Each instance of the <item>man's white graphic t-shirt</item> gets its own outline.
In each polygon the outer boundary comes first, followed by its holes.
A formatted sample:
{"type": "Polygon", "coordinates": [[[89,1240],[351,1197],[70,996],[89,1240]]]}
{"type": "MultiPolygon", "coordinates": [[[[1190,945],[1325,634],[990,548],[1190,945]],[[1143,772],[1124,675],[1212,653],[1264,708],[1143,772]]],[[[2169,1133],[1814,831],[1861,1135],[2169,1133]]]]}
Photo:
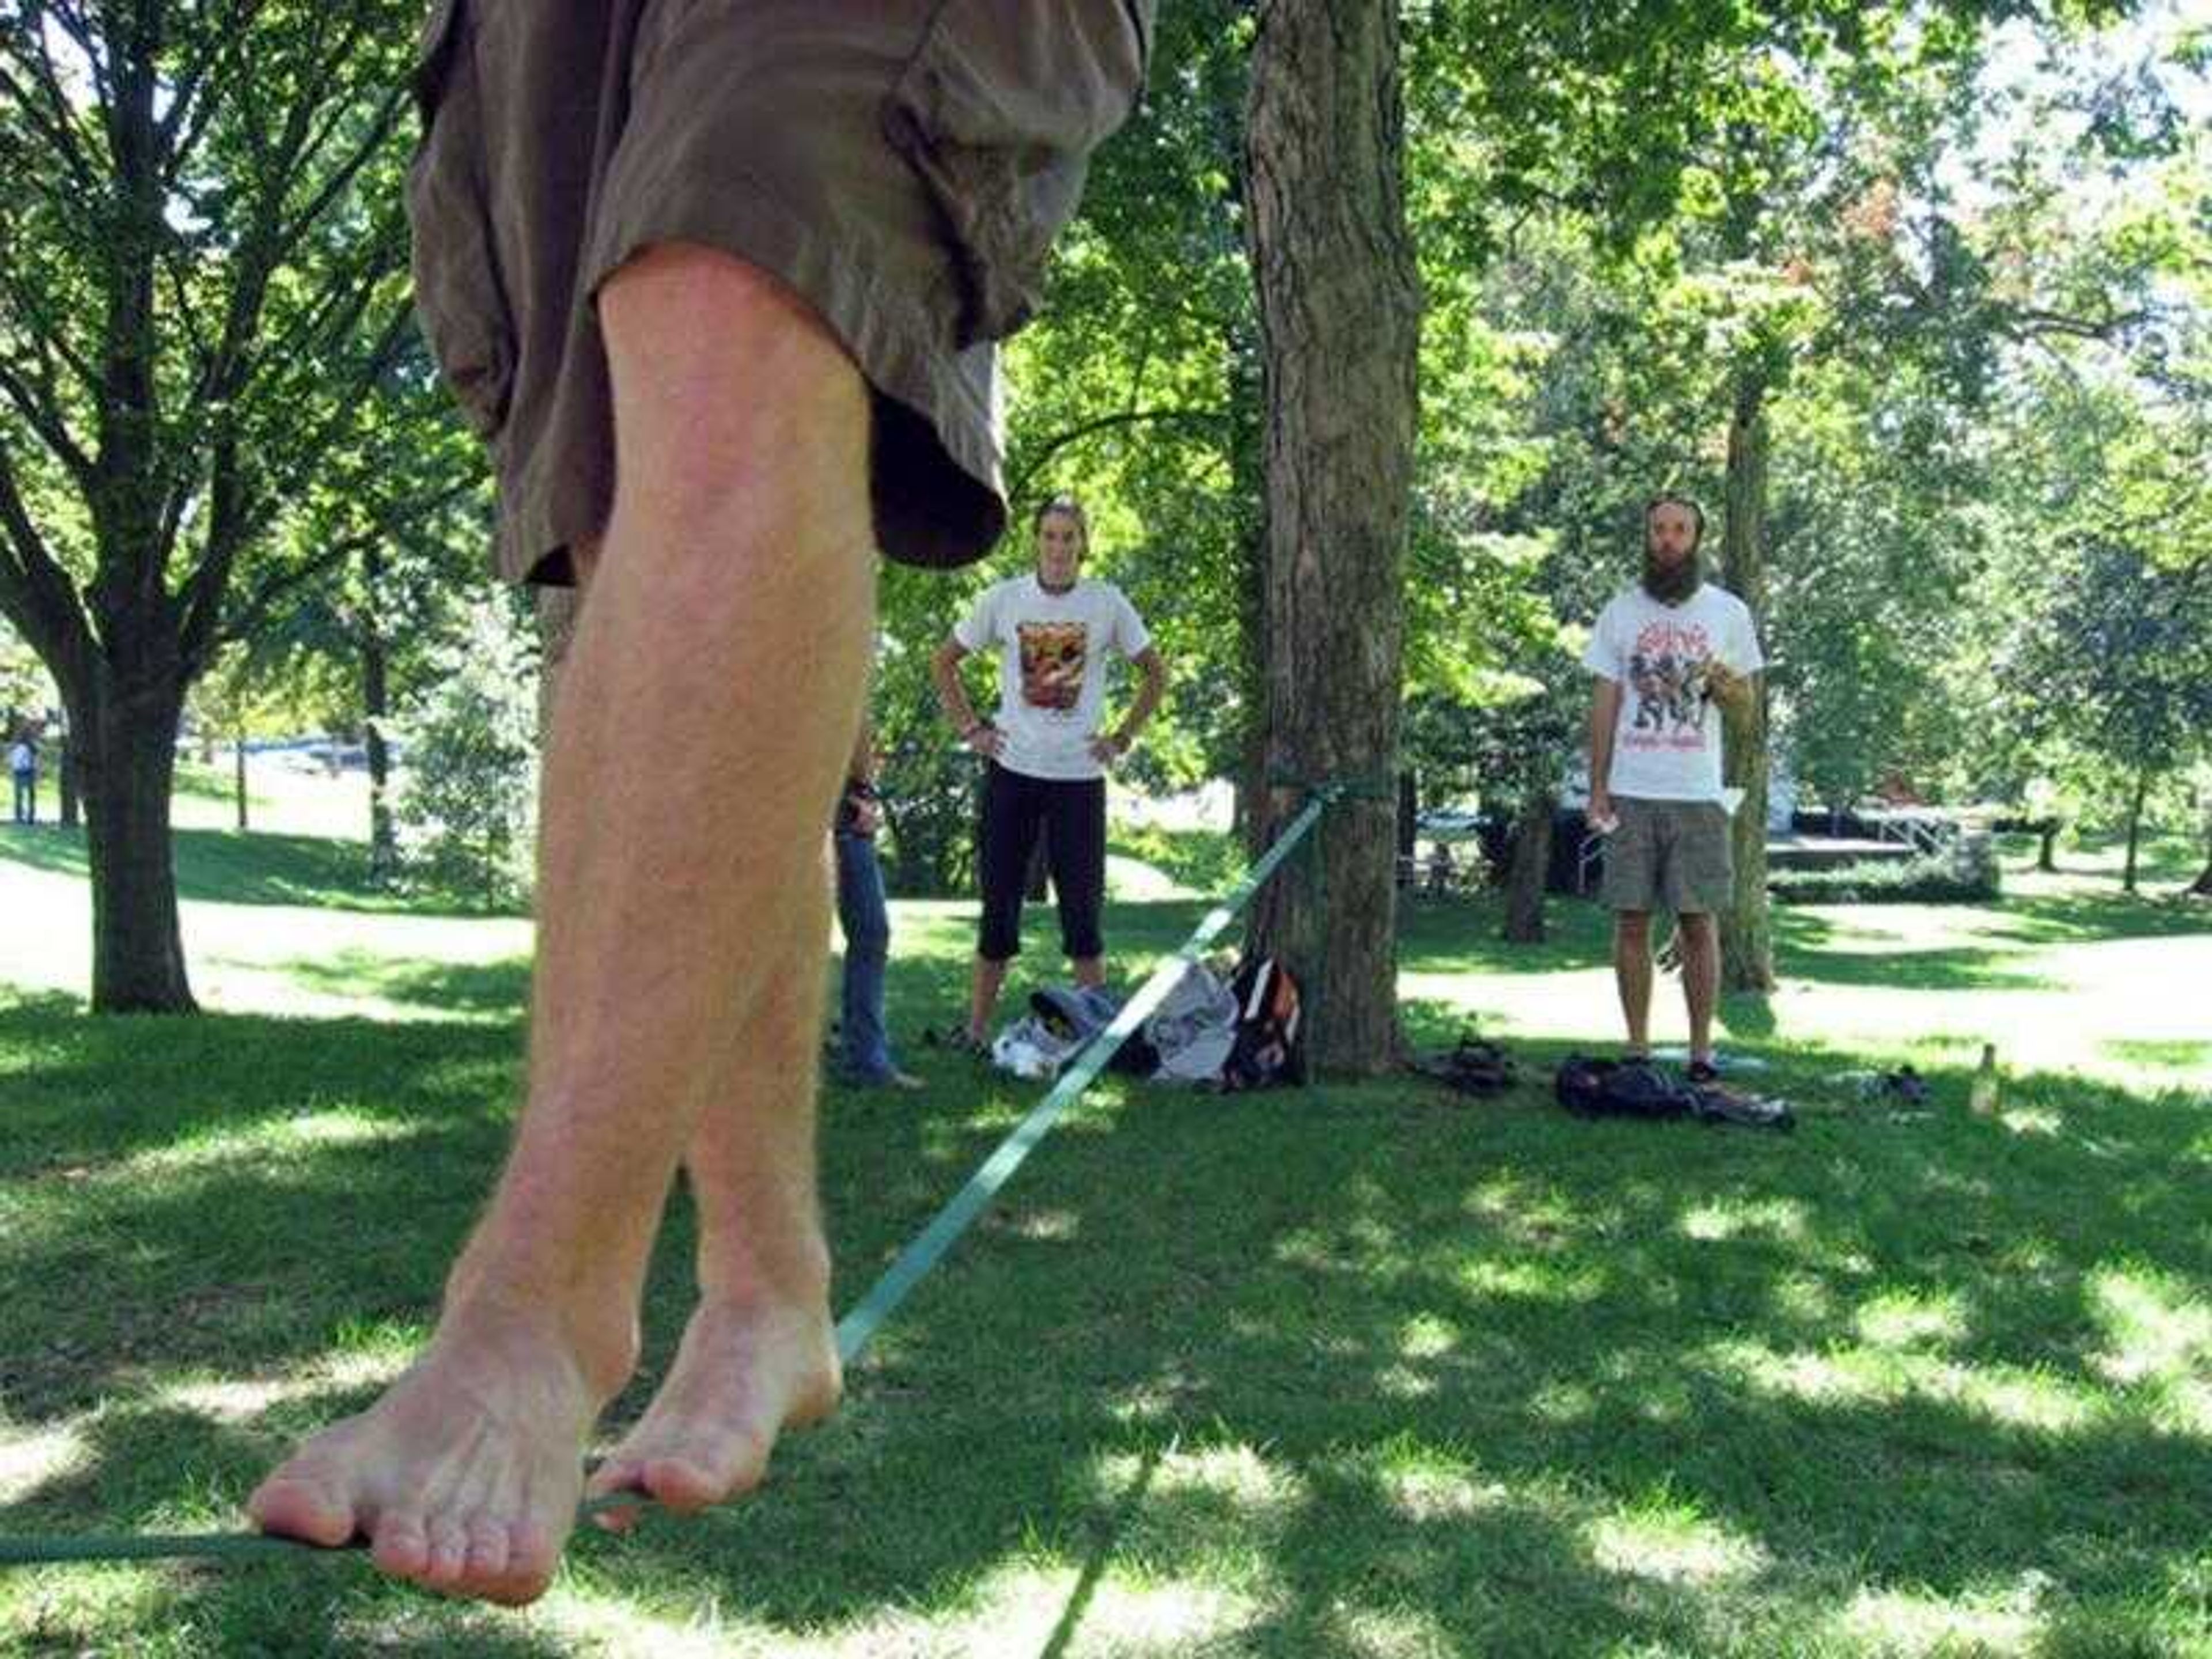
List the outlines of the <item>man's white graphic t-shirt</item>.
{"type": "Polygon", "coordinates": [[[1735,594],[1705,582],[1678,606],[1661,604],[1638,586],[1616,594],[1600,615],[1583,656],[1584,666],[1620,685],[1622,692],[1607,787],[1616,796],[1665,800],[1707,801],[1723,799],[1722,712],[1706,684],[1709,665],[1717,660],[1739,676],[1755,672],[1765,665],[1749,610],[1735,594]]]}
{"type": "Polygon", "coordinates": [[[1103,768],[1089,752],[1089,742],[1098,730],[1104,695],[1107,649],[1133,658],[1150,645],[1149,635],[1127,598],[1110,582],[1081,579],[1066,593],[1050,593],[1030,574],[999,583],[981,594],[953,630],[959,645],[970,652],[1000,651],[1000,698],[995,722],[1007,740],[998,762],[1013,772],[1048,780],[1085,780],[1103,776],[1103,768]]]}

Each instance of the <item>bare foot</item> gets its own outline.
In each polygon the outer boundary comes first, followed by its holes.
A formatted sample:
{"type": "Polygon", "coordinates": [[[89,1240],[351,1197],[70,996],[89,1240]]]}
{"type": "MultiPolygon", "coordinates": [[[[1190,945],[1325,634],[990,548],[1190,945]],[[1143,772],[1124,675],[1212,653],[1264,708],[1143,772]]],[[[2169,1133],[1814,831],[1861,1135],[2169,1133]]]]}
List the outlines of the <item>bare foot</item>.
{"type": "Polygon", "coordinates": [[[249,1512],[264,1530],[332,1547],[365,1536],[379,1570],[441,1593],[520,1605],[545,1590],[574,1521],[582,1481],[582,1454],[601,1403],[574,1353],[559,1340],[514,1324],[449,1314],[427,1352],[368,1410],[316,1435],[263,1482],[249,1500],[249,1512]]]}
{"type": "MultiPolygon", "coordinates": [[[[589,1496],[640,1490],[670,1509],[687,1513],[725,1500],[758,1486],[781,1431],[816,1423],[833,1412],[842,1395],[842,1370],[825,1307],[759,1310],[703,1300],[692,1315],[668,1376],[636,1425],[590,1478],[589,1496]]],[[[615,1509],[593,1516],[597,1524],[623,1531],[638,1518],[635,1509],[615,1509]]]]}

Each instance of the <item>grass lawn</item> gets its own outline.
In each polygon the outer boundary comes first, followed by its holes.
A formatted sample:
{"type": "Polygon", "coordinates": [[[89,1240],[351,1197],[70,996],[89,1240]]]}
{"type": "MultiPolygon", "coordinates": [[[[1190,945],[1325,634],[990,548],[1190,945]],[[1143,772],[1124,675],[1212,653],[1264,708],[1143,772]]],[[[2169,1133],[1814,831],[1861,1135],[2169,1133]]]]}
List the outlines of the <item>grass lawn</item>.
{"type": "MultiPolygon", "coordinates": [[[[786,1448],[763,1495],[715,1517],[580,1543],[553,1594],[525,1614],[456,1607],[384,1585],[356,1562],[0,1572],[0,1652],[32,1654],[943,1655],[2212,1655],[2212,913],[2119,894],[2110,856],[2079,854],[1990,907],[1780,912],[1781,993],[1727,1008],[1728,1044],[1800,1110],[1795,1137],[1567,1119],[1539,1086],[1476,1105],[1408,1081],[1224,1099],[1117,1084],[1090,1096],[863,1358],[840,1418],[786,1448]],[[1835,1073],[1909,1057],[1937,1079],[1927,1115],[1862,1103],[1835,1073]],[[2008,1066],[2001,1119],[1963,1114],[1966,1070],[1987,1036],[2008,1066]]],[[[186,943],[210,1016],[187,1022],[84,1019],[82,849],[56,830],[0,840],[0,1534],[228,1527],[258,1471],[301,1431],[368,1401],[427,1328],[441,1273],[503,1146],[516,1080],[528,924],[364,892],[356,848],[306,833],[272,800],[267,835],[231,836],[210,794],[178,836],[186,943]]],[[[927,1094],[827,1097],[823,1183],[846,1307],[1036,1096],[908,1043],[927,1094]]],[[[1404,982],[1415,1036],[1440,1042],[1471,1018],[1540,1072],[1562,1052],[1614,1041],[1602,920],[1559,904],[1552,944],[1509,951],[1486,904],[1420,901],[1406,919],[1404,982]]],[[[894,1030],[942,1021],[960,1000],[970,907],[895,906],[894,1030]]],[[[641,1404],[682,1320],[690,1218],[680,1204],[650,1290],[647,1369],[614,1416],[641,1404]]],[[[1195,899],[1129,897],[1108,919],[1127,961],[1173,947],[1201,912],[1195,899]]],[[[2150,886],[2170,890],[2195,866],[2173,846],[2150,886]]],[[[1673,983],[1662,981],[1662,1038],[1680,1032],[1673,983]]],[[[1040,916],[1028,962],[1049,964],[1051,931],[1040,916]]]]}

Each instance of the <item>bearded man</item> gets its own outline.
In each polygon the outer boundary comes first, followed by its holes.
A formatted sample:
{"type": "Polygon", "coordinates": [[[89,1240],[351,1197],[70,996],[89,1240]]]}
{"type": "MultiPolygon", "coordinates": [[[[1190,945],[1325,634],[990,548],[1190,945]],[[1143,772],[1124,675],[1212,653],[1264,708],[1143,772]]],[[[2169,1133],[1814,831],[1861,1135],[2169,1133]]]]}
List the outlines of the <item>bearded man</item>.
{"type": "Polygon", "coordinates": [[[1694,501],[1670,495],[1656,497],[1645,507],[1643,580],[1615,594],[1599,616],[1582,660],[1597,678],[1589,724],[1590,824],[1607,838],[1601,896],[1615,917],[1614,964],[1632,1058],[1648,1055],[1651,981],[1650,915],[1663,907],[1678,919],[1690,1031],[1690,1078],[1697,1083],[1717,1077],[1711,1030],[1720,977],[1717,914],[1733,901],[1729,814],[1723,793],[1722,721],[1705,719],[1708,702],[1739,708],[1753,695],[1763,659],[1750,611],[1739,598],[1702,580],[1699,556],[1705,517],[1694,501]],[[1624,682],[1634,684],[1640,719],[1624,695],[1624,682]]]}

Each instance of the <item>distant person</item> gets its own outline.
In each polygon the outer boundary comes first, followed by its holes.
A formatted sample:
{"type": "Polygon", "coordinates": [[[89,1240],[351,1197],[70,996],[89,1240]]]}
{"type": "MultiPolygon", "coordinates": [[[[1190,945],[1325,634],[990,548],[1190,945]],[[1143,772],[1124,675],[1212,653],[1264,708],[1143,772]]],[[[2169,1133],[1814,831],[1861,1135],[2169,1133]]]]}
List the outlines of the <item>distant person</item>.
{"type": "Polygon", "coordinates": [[[1736,596],[1704,581],[1698,563],[1705,517],[1693,501],[1662,495],[1646,507],[1643,580],[1613,596],[1596,621],[1583,659],[1598,679],[1589,722],[1590,826],[1607,836],[1601,898],[1614,912],[1614,963],[1631,1055],[1648,1054],[1651,981],[1650,914],[1663,907],[1677,917],[1690,1028],[1690,1077],[1705,1083],[1717,1077],[1711,1030],[1720,982],[1717,915],[1734,902],[1730,817],[1723,792],[1723,720],[1707,717],[1713,703],[1740,709],[1753,697],[1763,661],[1750,611],[1736,596]]]}
{"type": "Polygon", "coordinates": [[[35,742],[28,734],[20,736],[9,749],[9,762],[13,789],[13,821],[21,825],[36,823],[38,755],[35,742]]]}
{"type": "Polygon", "coordinates": [[[890,1045],[885,1018],[886,978],[890,939],[889,915],[876,838],[882,821],[872,723],[864,714],[833,830],[837,914],[844,941],[839,1036],[841,1079],[855,1086],[919,1090],[923,1081],[899,1068],[890,1045]]]}
{"type": "Polygon", "coordinates": [[[1124,757],[1165,693],[1167,667],[1133,607],[1116,586],[1080,574],[1088,544],[1088,520],[1072,496],[1047,501],[1033,518],[1035,568],[987,589],[938,650],[932,669],[943,708],[968,746],[987,757],[977,858],[982,905],[965,1042],[978,1053],[988,1045],[990,1024],[1011,960],[1018,953],[1024,889],[1038,835],[1044,834],[1065,951],[1079,986],[1101,988],[1106,976],[1101,920],[1104,888],[1107,769],[1124,757]],[[1102,730],[1109,650],[1133,661],[1142,676],[1136,697],[1116,731],[1102,730]],[[988,651],[998,653],[1000,696],[994,719],[978,718],[961,680],[959,665],[969,654],[988,651]]]}

